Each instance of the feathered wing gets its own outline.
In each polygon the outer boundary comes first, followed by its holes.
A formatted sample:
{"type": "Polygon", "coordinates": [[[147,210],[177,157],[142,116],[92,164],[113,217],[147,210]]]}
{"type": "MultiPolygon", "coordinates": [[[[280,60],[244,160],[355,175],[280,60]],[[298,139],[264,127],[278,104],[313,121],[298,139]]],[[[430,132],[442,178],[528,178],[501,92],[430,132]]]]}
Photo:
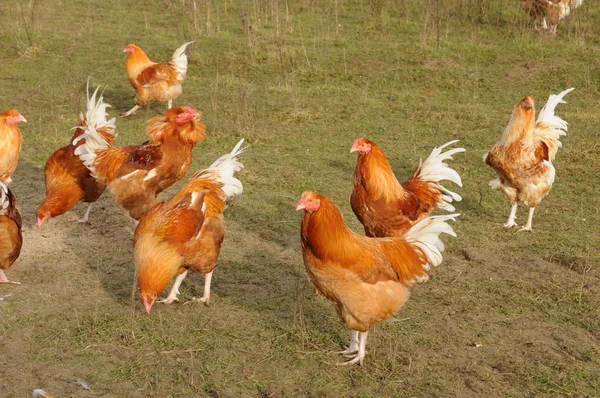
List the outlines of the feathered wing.
{"type": "Polygon", "coordinates": [[[188,65],[188,61],[187,56],[185,53],[186,48],[195,41],[191,41],[185,43],[176,50],[172,56],[168,64],[176,71],[177,75],[177,80],[181,83],[184,79],[186,75],[188,65]]]}
{"type": "Polygon", "coordinates": [[[432,188],[441,193],[437,206],[442,209],[448,211],[454,211],[455,209],[451,203],[454,201],[461,201],[461,195],[447,189],[439,183],[442,181],[450,181],[462,188],[462,183],[460,175],[453,169],[448,166],[445,162],[447,160],[452,160],[454,155],[458,153],[465,152],[466,148],[455,148],[442,152],[447,147],[459,141],[455,140],[447,143],[439,147],[434,148],[430,155],[424,162],[420,162],[419,166],[409,181],[414,180],[426,182],[432,188]]]}
{"type": "Polygon", "coordinates": [[[548,159],[545,160],[553,161],[557,151],[563,146],[559,138],[567,134],[567,122],[553,113],[558,104],[567,103],[563,99],[567,94],[574,90],[574,88],[570,88],[556,95],[550,95],[546,104],[539,113],[533,132],[534,146],[538,143],[542,143],[548,148],[548,159]]]}

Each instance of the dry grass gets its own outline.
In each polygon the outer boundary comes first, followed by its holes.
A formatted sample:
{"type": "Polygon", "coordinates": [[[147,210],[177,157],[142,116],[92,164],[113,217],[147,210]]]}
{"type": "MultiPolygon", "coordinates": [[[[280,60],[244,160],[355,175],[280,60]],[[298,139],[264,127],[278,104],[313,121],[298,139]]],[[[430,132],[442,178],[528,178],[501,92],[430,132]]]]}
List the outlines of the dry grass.
{"type": "MultiPolygon", "coordinates": [[[[557,39],[534,31],[516,2],[505,0],[419,1],[415,0],[247,1],[184,0],[150,2],[119,0],[110,6],[98,1],[9,0],[0,6],[1,109],[18,108],[30,122],[23,127],[24,148],[13,186],[25,221],[23,253],[9,275],[24,285],[0,287],[0,353],[0,397],[26,396],[35,388],[43,388],[55,397],[72,396],[262,396],[594,396],[599,387],[600,365],[598,356],[600,277],[598,252],[600,183],[598,92],[600,71],[599,5],[588,2],[560,26],[557,39]],[[34,213],[44,194],[42,170],[46,157],[67,141],[83,103],[87,75],[96,84],[107,84],[105,95],[113,116],[132,107],[134,94],[125,76],[123,46],[132,41],[142,46],[154,60],[166,60],[183,41],[197,40],[189,49],[190,67],[183,94],[175,103],[203,110],[208,139],[195,150],[193,168],[205,167],[244,136],[252,146],[243,156],[245,193],[226,210],[227,235],[215,274],[212,306],[160,306],[147,318],[132,293],[133,271],[130,221],[106,194],[92,213],[92,225],[77,225],[83,206],[36,229],[34,213]],[[355,159],[347,151],[357,136],[368,136],[384,148],[401,179],[436,145],[458,138],[469,151],[452,163],[464,179],[456,239],[448,239],[445,260],[428,283],[414,288],[410,301],[393,321],[376,326],[371,334],[366,367],[343,368],[332,365],[340,359],[328,353],[346,344],[349,335],[329,304],[317,297],[305,276],[298,241],[299,216],[292,210],[301,192],[310,188],[326,194],[341,207],[351,227],[360,231],[348,205],[355,159]],[[536,213],[533,234],[519,234],[497,227],[509,213],[507,200],[486,186],[493,175],[480,158],[498,139],[514,103],[528,93],[539,101],[572,85],[577,88],[558,109],[571,128],[556,159],[557,181],[536,213]],[[74,381],[86,380],[94,391],[83,391],[74,381]]],[[[117,123],[120,144],[142,142],[145,121],[165,109],[155,105],[117,123]]],[[[201,293],[202,277],[197,275],[183,282],[183,298],[201,293]]]]}

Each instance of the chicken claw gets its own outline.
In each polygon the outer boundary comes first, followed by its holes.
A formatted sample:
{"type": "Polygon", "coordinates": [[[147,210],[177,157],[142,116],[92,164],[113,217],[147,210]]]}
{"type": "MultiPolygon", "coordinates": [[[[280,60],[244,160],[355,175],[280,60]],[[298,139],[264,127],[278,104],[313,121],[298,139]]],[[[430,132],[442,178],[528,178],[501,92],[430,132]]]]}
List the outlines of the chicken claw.
{"type": "Polygon", "coordinates": [[[140,106],[136,105],[133,108],[126,112],[121,114],[120,116],[123,117],[127,117],[131,115],[136,113],[137,110],[141,108],[140,106]]]}
{"type": "Polygon", "coordinates": [[[508,222],[503,224],[503,226],[507,228],[518,227],[518,224],[517,223],[513,221],[514,222],[508,222]]]}
{"type": "Polygon", "coordinates": [[[22,284],[20,282],[12,281],[9,280],[1,269],[0,270],[0,283],[6,283],[20,285],[22,284]]]}
{"type": "Polygon", "coordinates": [[[209,306],[210,296],[205,297],[204,295],[203,297],[197,298],[193,298],[183,304],[189,304],[197,302],[202,302],[207,306],[209,306]]]}
{"type": "Polygon", "coordinates": [[[170,304],[171,304],[180,300],[176,297],[168,297],[164,299],[158,301],[159,303],[170,304]]]}
{"type": "Polygon", "coordinates": [[[356,354],[356,356],[352,359],[348,361],[336,364],[339,366],[345,366],[350,365],[357,364],[357,363],[362,366],[363,364],[364,359],[365,355],[363,354],[362,356],[358,354],[356,354]]]}

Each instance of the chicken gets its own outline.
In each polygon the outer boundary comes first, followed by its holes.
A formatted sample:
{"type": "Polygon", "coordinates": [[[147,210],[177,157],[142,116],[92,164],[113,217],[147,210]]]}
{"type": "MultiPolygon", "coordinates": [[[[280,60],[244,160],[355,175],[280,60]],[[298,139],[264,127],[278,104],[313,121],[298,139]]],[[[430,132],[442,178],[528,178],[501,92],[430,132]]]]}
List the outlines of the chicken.
{"type": "Polygon", "coordinates": [[[103,102],[102,96],[96,100],[98,88],[90,99],[88,91],[86,115],[80,114],[80,124],[75,128],[75,132],[70,141],[70,145],[59,148],[47,160],[44,171],[46,187],[46,195],[37,211],[37,218],[38,228],[49,218],[59,216],[70,210],[80,201],[88,203],[86,213],[78,222],[87,222],[92,205],[104,192],[106,185],[102,182],[95,179],[87,168],[75,153],[76,147],[84,144],[84,140],[78,141],[77,145],[71,143],[86,132],[82,129],[90,123],[111,145],[116,137],[115,128],[115,119],[106,120],[106,108],[110,106],[103,102]]]}
{"type": "Polygon", "coordinates": [[[123,52],[129,53],[126,68],[128,77],[132,85],[136,91],[136,105],[130,110],[120,116],[125,117],[135,113],[139,108],[144,106],[150,102],[168,102],[168,108],[172,108],[172,101],[180,95],[182,91],[182,86],[187,70],[188,61],[185,53],[186,47],[194,42],[192,41],[184,44],[175,51],[170,61],[166,63],[155,63],[151,61],[142,49],[134,44],[127,45],[123,52]]]}
{"type": "Polygon", "coordinates": [[[0,114],[0,182],[7,184],[12,181],[11,177],[17,166],[22,143],[22,136],[18,126],[19,123],[27,121],[17,110],[9,110],[0,114]]]}
{"type": "Polygon", "coordinates": [[[16,198],[4,183],[0,182],[0,283],[9,283],[20,284],[17,282],[9,281],[4,272],[4,271],[11,267],[20,255],[22,244],[22,223],[19,211],[16,207],[16,198]]]}
{"type": "Polygon", "coordinates": [[[430,267],[441,264],[444,245],[438,238],[441,233],[457,236],[446,221],[455,219],[459,214],[429,217],[416,224],[402,237],[379,238],[365,237],[352,232],[345,224],[340,210],[326,197],[314,192],[304,192],[295,210],[305,210],[301,228],[301,238],[303,257],[308,276],[320,294],[334,303],[337,314],[352,331],[350,346],[342,354],[355,354],[353,359],[343,364],[362,364],[366,353],[366,342],[369,328],[375,324],[389,318],[402,307],[409,297],[409,287],[415,283],[427,280],[430,267]]]}
{"type": "Polygon", "coordinates": [[[156,205],[143,216],[135,232],[134,241],[134,254],[137,271],[138,284],[141,294],[141,300],[148,314],[157,298],[165,289],[173,277],[177,276],[168,297],[160,302],[169,304],[178,300],[179,288],[189,270],[205,274],[204,295],[198,301],[209,303],[211,279],[224,237],[223,213],[227,200],[242,193],[243,187],[240,181],[233,175],[243,167],[236,157],[243,152],[243,138],[229,154],[222,156],[207,169],[197,172],[181,189],[175,196],[156,205]]]}
{"type": "Polygon", "coordinates": [[[567,122],[554,114],[555,107],[561,103],[565,103],[562,98],[575,88],[571,88],[556,95],[551,95],[535,121],[535,110],[534,99],[530,96],[525,97],[515,105],[509,122],[502,135],[501,139],[484,157],[484,161],[497,172],[498,178],[489,182],[489,186],[495,189],[500,188],[513,205],[508,220],[503,226],[508,227],[518,226],[515,221],[518,204],[522,203],[530,207],[527,224],[519,231],[531,231],[534,211],[544,197],[549,193],[555,178],[555,170],[552,162],[558,150],[562,145],[559,138],[567,133],[567,122]]]}
{"type": "Polygon", "coordinates": [[[357,138],[349,152],[359,152],[354,177],[354,186],[351,198],[351,205],[355,214],[364,227],[366,236],[381,237],[401,236],[419,221],[429,216],[434,208],[440,208],[451,212],[455,210],[451,202],[462,200],[459,195],[444,188],[439,182],[447,179],[462,187],[461,177],[443,162],[457,153],[464,152],[465,148],[455,148],[442,153],[442,149],[459,141],[450,141],[439,148],[435,148],[425,162],[421,162],[411,177],[403,185],[398,182],[384,153],[375,143],[365,138],[357,138]]]}
{"type": "Polygon", "coordinates": [[[542,21],[542,27],[544,30],[548,28],[547,19],[549,19],[551,24],[550,32],[552,35],[556,35],[558,22],[566,17],[570,14],[571,10],[576,8],[582,5],[583,0],[524,0],[523,3],[524,10],[528,13],[533,20],[537,30],[537,22],[540,18],[542,21]]]}
{"type": "Polygon", "coordinates": [[[74,146],[79,140],[86,139],[85,144],[78,146],[75,152],[100,183],[107,185],[115,201],[127,210],[133,219],[137,220],[156,203],[156,196],[161,192],[185,176],[191,164],[193,146],[205,139],[205,126],[200,120],[201,114],[190,107],[185,106],[169,109],[164,117],[159,115],[148,122],[147,132],[151,142],[141,145],[121,147],[114,147],[91,125],[84,126],[85,133],[73,141],[74,146]]]}

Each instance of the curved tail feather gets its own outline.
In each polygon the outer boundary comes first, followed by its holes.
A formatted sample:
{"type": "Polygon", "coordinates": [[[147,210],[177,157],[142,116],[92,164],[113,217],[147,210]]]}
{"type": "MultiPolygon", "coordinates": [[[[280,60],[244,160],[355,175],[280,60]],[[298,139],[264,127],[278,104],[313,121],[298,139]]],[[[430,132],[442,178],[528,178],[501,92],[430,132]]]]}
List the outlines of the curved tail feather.
{"type": "Polygon", "coordinates": [[[459,141],[453,140],[439,147],[434,148],[429,156],[425,161],[420,163],[413,177],[425,182],[432,184],[442,193],[441,198],[441,203],[438,204],[438,207],[447,211],[453,211],[456,209],[450,204],[454,201],[461,201],[462,199],[460,195],[443,187],[439,182],[446,180],[450,181],[462,188],[462,183],[460,175],[453,169],[448,166],[444,161],[453,159],[453,155],[457,153],[465,152],[466,148],[456,148],[441,152],[447,147],[459,141]]]}
{"type": "Polygon", "coordinates": [[[178,81],[182,82],[185,77],[187,72],[188,62],[187,56],[185,53],[186,48],[195,41],[191,41],[185,43],[176,50],[173,54],[170,61],[169,60],[169,65],[174,68],[177,73],[177,77],[178,81]]]}
{"type": "Polygon", "coordinates": [[[558,149],[562,147],[562,143],[560,141],[560,137],[566,135],[568,130],[566,121],[554,114],[555,109],[558,104],[567,103],[563,99],[567,94],[574,90],[574,88],[570,88],[556,95],[550,95],[547,102],[539,113],[534,129],[534,138],[545,143],[548,148],[549,155],[549,159],[551,162],[554,158],[558,149]]]}
{"type": "Polygon", "coordinates": [[[104,132],[115,136],[115,126],[116,117],[108,120],[106,110],[110,105],[104,102],[102,94],[98,96],[99,85],[90,98],[88,90],[87,109],[85,116],[87,123],[83,126],[79,126],[85,133],[73,140],[73,145],[77,145],[78,142],[85,139],[85,143],[76,148],[74,152],[82,161],[87,168],[94,174],[95,170],[94,161],[96,157],[96,153],[106,149],[111,146],[110,142],[98,131],[102,130],[104,132]]]}
{"type": "MultiPolygon", "coordinates": [[[[422,220],[416,224],[402,236],[406,239],[406,241],[419,248],[425,256],[427,261],[423,266],[426,272],[430,270],[432,265],[435,267],[441,264],[443,258],[441,253],[445,248],[443,243],[440,239],[440,234],[444,233],[456,237],[456,234],[451,226],[447,222],[451,220],[455,221],[460,214],[449,214],[451,215],[432,216],[422,220]]],[[[427,272],[425,275],[416,279],[417,282],[422,282],[428,279],[427,272]]]]}

